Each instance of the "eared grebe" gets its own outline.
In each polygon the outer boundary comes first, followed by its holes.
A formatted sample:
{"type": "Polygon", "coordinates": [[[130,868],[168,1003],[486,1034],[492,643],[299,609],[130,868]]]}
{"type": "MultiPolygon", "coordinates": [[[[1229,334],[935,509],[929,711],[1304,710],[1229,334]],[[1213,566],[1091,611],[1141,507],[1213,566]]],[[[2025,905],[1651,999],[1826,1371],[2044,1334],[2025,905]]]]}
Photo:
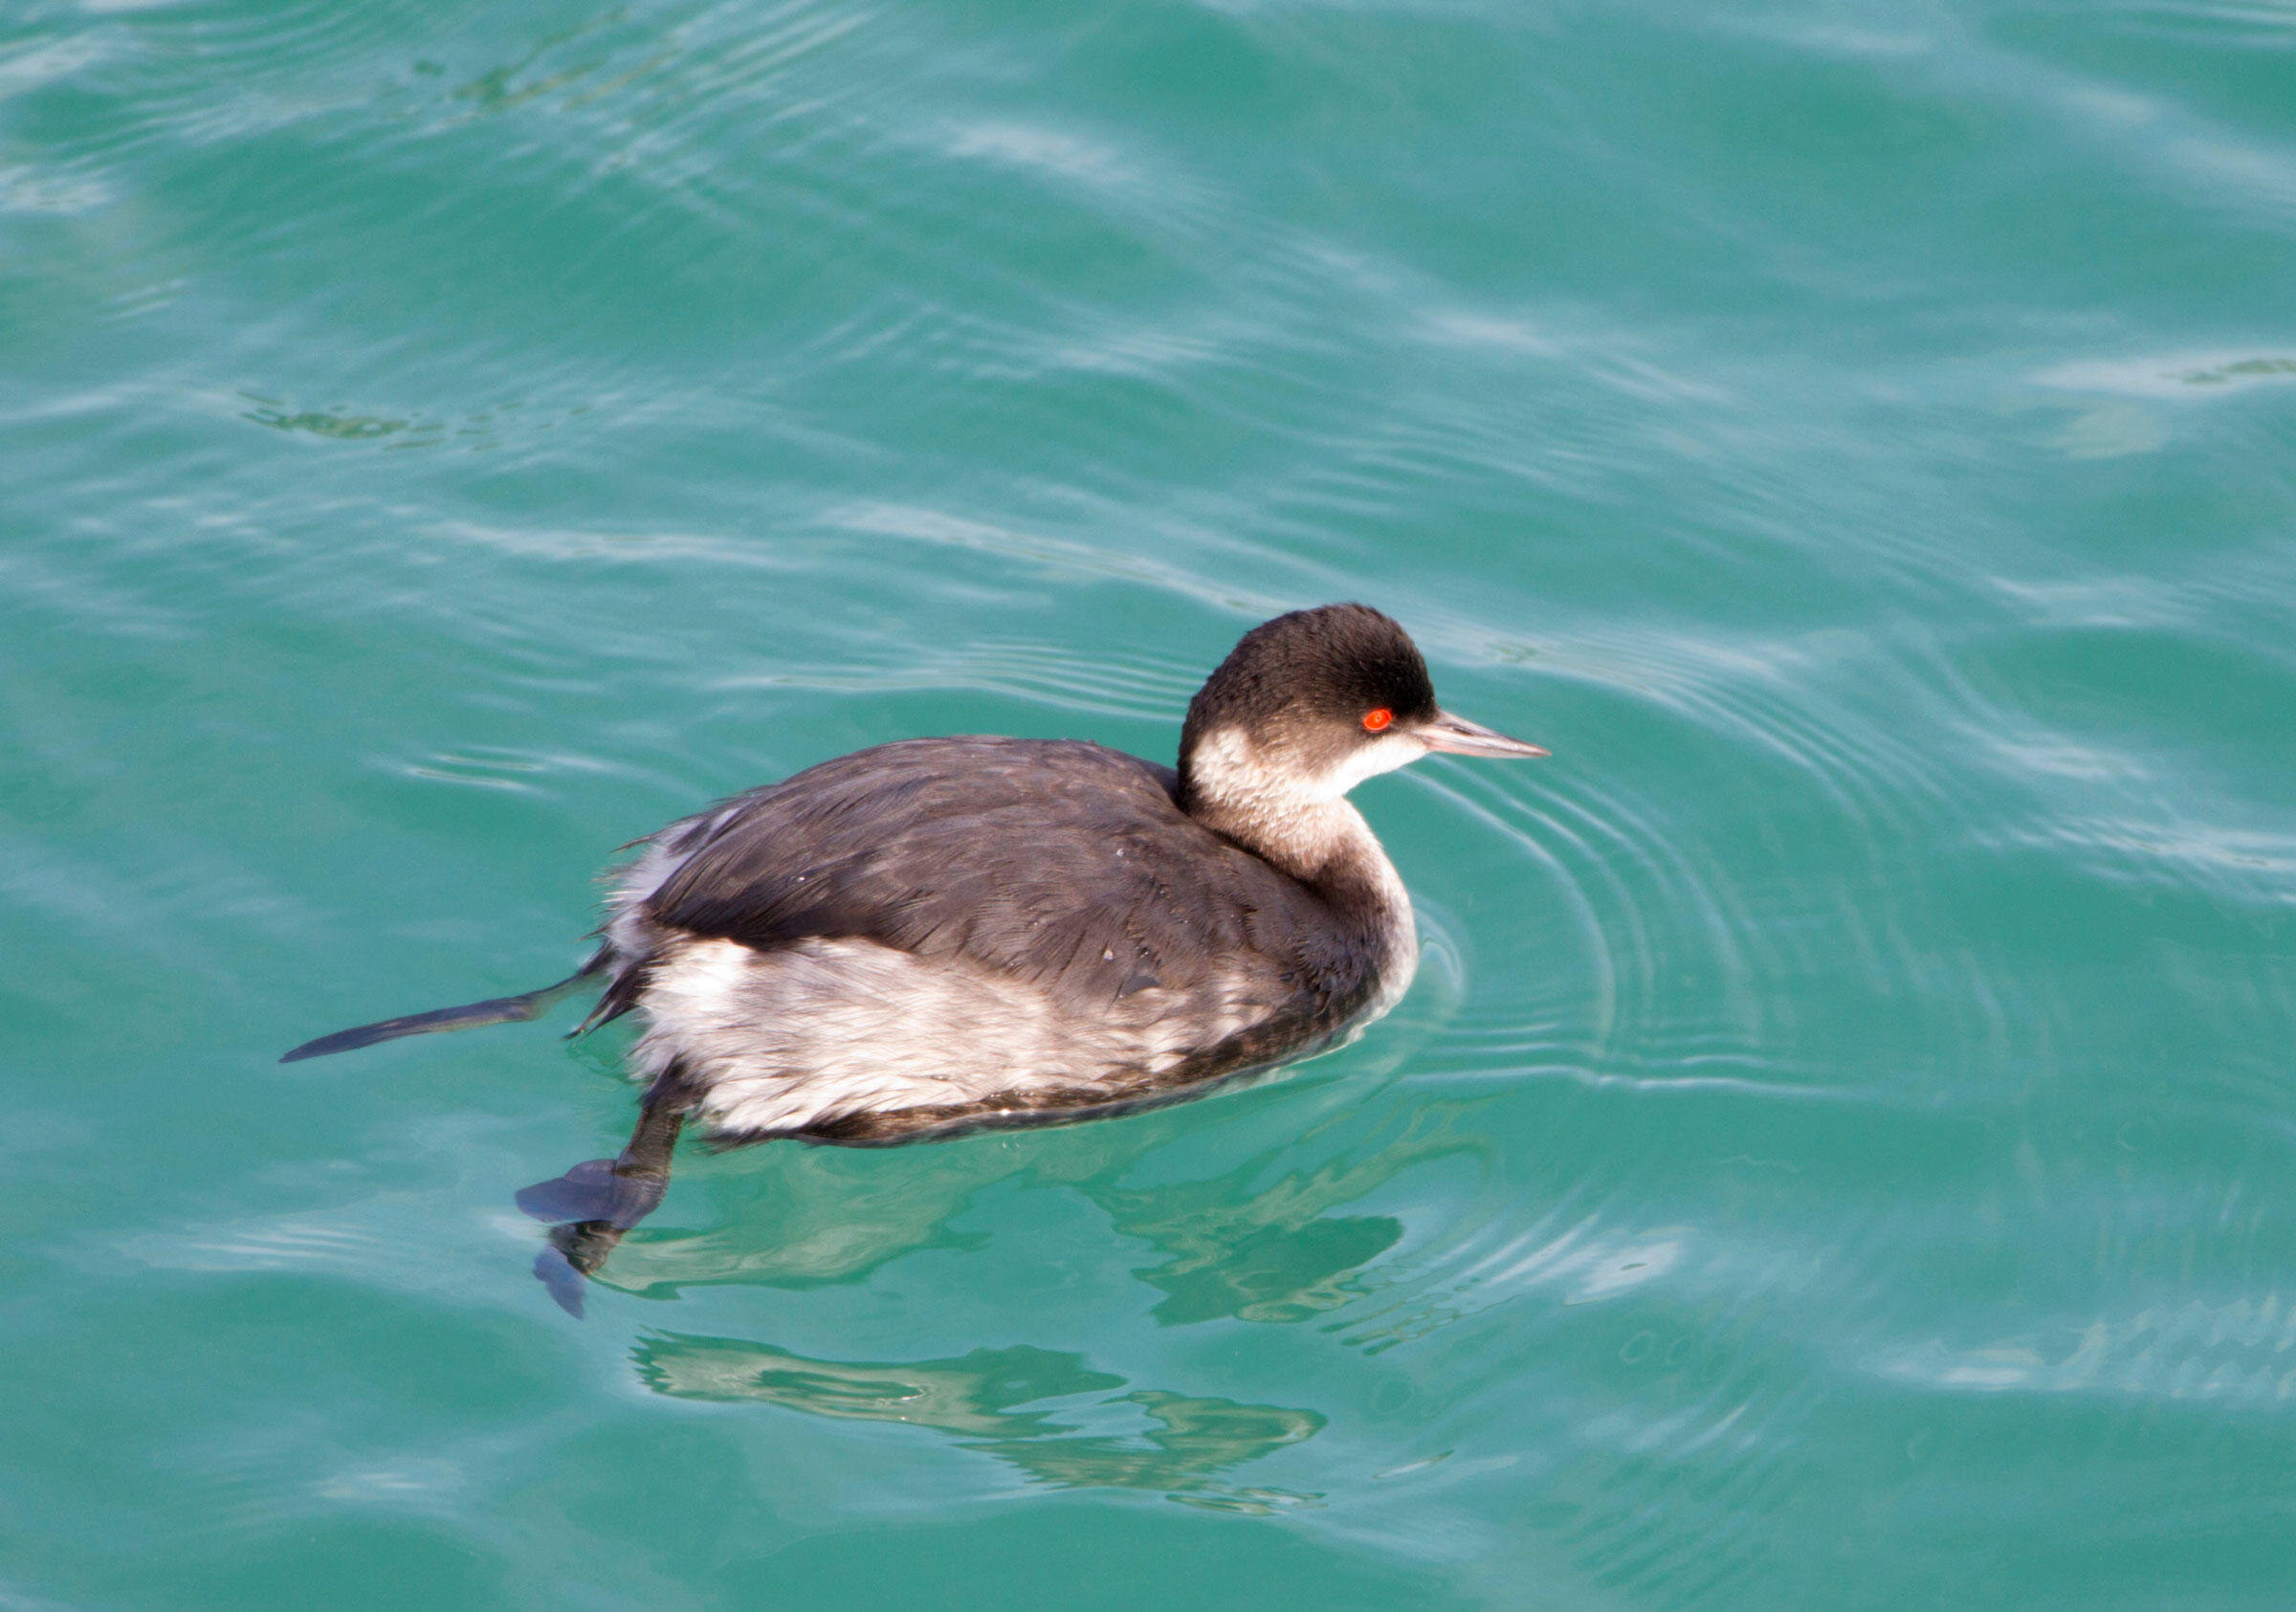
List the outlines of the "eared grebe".
{"type": "Polygon", "coordinates": [[[1176,771],[1091,742],[967,737],[898,740],[829,761],[663,828],[617,877],[600,949],[574,977],[538,991],[352,1028],[296,1048],[287,1062],[404,1036],[536,1017],[559,994],[599,977],[605,993],[575,1034],[639,1008],[648,1024],[632,1058],[646,1096],[629,1149],[519,1194],[528,1212],[561,1223],[537,1270],[572,1310],[585,1274],[663,1195],[673,1144],[689,1115],[726,1146],[783,1137],[852,1145],[887,1145],[990,1127],[1069,1122],[1203,1093],[1215,1080],[1313,1052],[1399,1000],[1417,966],[1410,899],[1375,835],[1345,797],[1356,784],[1436,751],[1501,758],[1548,753],[1441,710],[1420,652],[1394,620],[1347,603],[1282,615],[1247,632],[1189,704],[1176,771]]]}

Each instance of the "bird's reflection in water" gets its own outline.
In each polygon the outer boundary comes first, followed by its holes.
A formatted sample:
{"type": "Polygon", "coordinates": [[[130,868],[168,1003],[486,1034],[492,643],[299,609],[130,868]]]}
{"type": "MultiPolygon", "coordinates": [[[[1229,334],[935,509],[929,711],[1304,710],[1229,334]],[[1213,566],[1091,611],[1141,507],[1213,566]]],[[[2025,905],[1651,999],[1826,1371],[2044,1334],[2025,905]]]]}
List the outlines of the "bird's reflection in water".
{"type": "Polygon", "coordinates": [[[1124,1184],[1139,1144],[1129,1137],[1038,1152],[1023,1166],[1004,1152],[947,1153],[933,1171],[886,1168],[884,1155],[837,1152],[786,1153],[743,1218],[701,1234],[646,1227],[632,1234],[597,1275],[607,1286],[647,1296],[669,1297],[688,1284],[749,1283],[788,1288],[854,1281],[897,1257],[923,1249],[975,1248],[986,1235],[958,1231],[951,1225],[984,1188],[1024,1173],[1041,1187],[1068,1187],[1101,1207],[1117,1233],[1150,1243],[1169,1257],[1135,1273],[1167,1295],[1154,1308],[1157,1320],[1172,1326],[1229,1317],[1264,1322],[1302,1321],[1357,1296],[1370,1264],[1402,1239],[1402,1225],[1389,1216],[1332,1214],[1415,1164],[1473,1147],[1456,1125],[1459,1105],[1422,1101],[1333,1157],[1270,1178],[1285,1155],[1269,1149],[1210,1179],[1143,1187],[1124,1184]]]}
{"type": "Polygon", "coordinates": [[[852,1362],[809,1358],[763,1343],[657,1333],[642,1340],[633,1353],[641,1379],[657,1392],[683,1399],[766,1403],[833,1418],[904,1423],[935,1429],[1048,1484],[1069,1488],[1119,1488],[1160,1491],[1177,1500],[1216,1509],[1263,1513],[1313,1503],[1315,1497],[1278,1490],[1237,1488],[1216,1481],[1220,1474],[1315,1435],[1326,1420],[1313,1411],[1148,1389],[1126,1390],[1125,1379],[1089,1367],[1080,1356],[1023,1346],[976,1350],[960,1358],[908,1362],[852,1362]],[[1122,1431],[1086,1431],[1119,1416],[1133,1425],[1122,1431]]]}
{"type": "Polygon", "coordinates": [[[1402,1238],[1402,1224],[1389,1216],[1330,1216],[1320,1211],[1359,1195],[1378,1182],[1352,1168],[1331,1167],[1285,1177],[1257,1192],[1247,1189],[1267,1161],[1253,1160],[1220,1178],[1144,1190],[1107,1189],[1096,1195],[1119,1232],[1149,1242],[1172,1256],[1164,1264],[1135,1272],[1168,1295],[1153,1311],[1158,1320],[1170,1326],[1227,1317],[1265,1322],[1299,1321],[1337,1307],[1357,1295],[1356,1275],[1402,1238]]]}

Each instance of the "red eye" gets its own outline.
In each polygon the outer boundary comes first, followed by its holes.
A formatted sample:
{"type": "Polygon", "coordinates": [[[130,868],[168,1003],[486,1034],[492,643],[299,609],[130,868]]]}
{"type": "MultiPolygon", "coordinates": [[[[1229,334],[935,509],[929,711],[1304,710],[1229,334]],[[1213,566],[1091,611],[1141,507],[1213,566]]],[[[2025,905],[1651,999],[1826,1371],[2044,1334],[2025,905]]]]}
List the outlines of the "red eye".
{"type": "Polygon", "coordinates": [[[1390,726],[1394,719],[1393,712],[1385,707],[1373,709],[1362,718],[1362,725],[1365,730],[1376,733],[1383,730],[1390,726]]]}

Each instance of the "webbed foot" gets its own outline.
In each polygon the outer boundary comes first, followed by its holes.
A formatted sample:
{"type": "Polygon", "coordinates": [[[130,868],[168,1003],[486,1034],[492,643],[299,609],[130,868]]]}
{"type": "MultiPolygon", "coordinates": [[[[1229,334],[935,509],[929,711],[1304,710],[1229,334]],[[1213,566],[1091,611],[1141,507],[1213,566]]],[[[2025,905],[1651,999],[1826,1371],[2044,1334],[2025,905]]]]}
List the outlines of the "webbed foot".
{"type": "Polygon", "coordinates": [[[666,1175],[624,1172],[619,1159],[602,1159],[580,1162],[560,1177],[529,1185],[515,1194],[515,1202],[525,1214],[543,1222],[603,1221],[627,1230],[658,1205],[668,1186],[666,1175]]]}
{"type": "Polygon", "coordinates": [[[538,1254],[532,1270],[562,1309],[579,1318],[584,1311],[585,1279],[594,1274],[629,1230],[659,1205],[667,1190],[672,1154],[683,1120],[683,1111],[651,1100],[642,1112],[629,1144],[617,1159],[584,1160],[557,1178],[533,1184],[515,1194],[518,1206],[532,1217],[553,1223],[548,1247],[538,1254]]]}

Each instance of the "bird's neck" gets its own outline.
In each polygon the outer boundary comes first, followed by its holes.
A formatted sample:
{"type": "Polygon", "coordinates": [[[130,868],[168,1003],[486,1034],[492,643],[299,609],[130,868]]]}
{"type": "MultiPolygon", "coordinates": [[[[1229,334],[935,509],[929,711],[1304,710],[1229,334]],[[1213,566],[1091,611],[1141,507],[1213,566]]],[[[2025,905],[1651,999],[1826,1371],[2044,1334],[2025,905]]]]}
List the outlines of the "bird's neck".
{"type": "Polygon", "coordinates": [[[1343,783],[1336,788],[1266,764],[1238,729],[1223,729],[1204,736],[1181,759],[1181,805],[1199,822],[1319,892],[1342,916],[1386,942],[1387,950],[1417,955],[1409,897],[1398,873],[1364,818],[1345,798],[1343,783]]]}

